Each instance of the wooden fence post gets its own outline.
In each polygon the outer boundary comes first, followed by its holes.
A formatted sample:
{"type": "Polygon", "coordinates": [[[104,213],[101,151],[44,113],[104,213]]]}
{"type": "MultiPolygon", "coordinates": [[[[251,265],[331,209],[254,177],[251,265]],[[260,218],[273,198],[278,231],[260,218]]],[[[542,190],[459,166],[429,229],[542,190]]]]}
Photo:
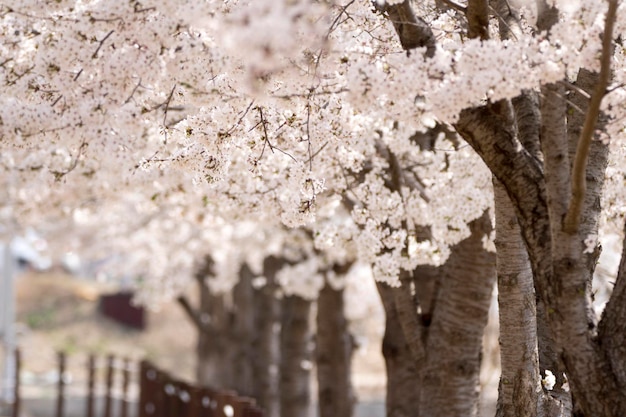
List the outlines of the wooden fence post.
{"type": "Polygon", "coordinates": [[[128,390],[130,378],[130,362],[129,358],[123,358],[122,381],[122,388],[121,411],[121,417],[128,417],[128,411],[129,403],[128,394],[128,390]]]}
{"type": "Polygon", "coordinates": [[[15,368],[14,393],[14,400],[12,414],[13,417],[19,417],[20,409],[20,383],[21,383],[20,379],[21,357],[21,353],[19,348],[15,348],[14,354],[15,368]]]}
{"type": "Polygon", "coordinates": [[[216,408],[217,404],[214,391],[208,388],[201,388],[196,390],[196,396],[194,409],[198,410],[196,414],[193,414],[194,417],[199,416],[217,417],[216,408]]]}
{"type": "Polygon", "coordinates": [[[189,386],[189,401],[187,417],[195,417],[203,415],[208,415],[208,413],[202,413],[202,403],[203,399],[202,390],[195,386],[189,386]]]}
{"type": "Polygon", "coordinates": [[[217,405],[217,412],[216,417],[234,417],[233,414],[226,414],[226,408],[227,406],[231,408],[234,414],[234,405],[236,398],[236,393],[232,391],[221,391],[216,395],[217,405]]]}
{"type": "Polygon", "coordinates": [[[163,372],[160,373],[164,377],[160,382],[159,386],[162,397],[163,395],[163,400],[161,408],[159,415],[166,417],[177,415],[177,391],[176,382],[172,379],[170,375],[163,372]]]}
{"type": "Polygon", "coordinates": [[[148,361],[142,361],[141,365],[140,386],[139,417],[164,417],[163,409],[165,400],[164,389],[165,379],[165,375],[157,369],[148,361]]]}
{"type": "Polygon", "coordinates": [[[147,379],[147,372],[148,364],[146,360],[141,360],[139,367],[139,396],[137,417],[147,417],[147,411],[146,409],[147,405],[147,392],[148,388],[147,379]]]}
{"type": "Polygon", "coordinates": [[[56,417],[63,417],[64,411],[64,387],[65,383],[64,379],[66,360],[66,356],[64,352],[58,352],[58,373],[57,396],[56,413],[56,417]]]}
{"type": "Polygon", "coordinates": [[[94,354],[90,354],[88,358],[88,364],[87,362],[88,372],[87,400],[86,405],[86,417],[94,417],[94,397],[95,375],[95,363],[96,359],[94,354]]]}
{"type": "Polygon", "coordinates": [[[105,398],[104,417],[111,417],[112,389],[114,373],[114,361],[115,359],[113,355],[108,355],[107,360],[106,378],[105,393],[105,398]]]}

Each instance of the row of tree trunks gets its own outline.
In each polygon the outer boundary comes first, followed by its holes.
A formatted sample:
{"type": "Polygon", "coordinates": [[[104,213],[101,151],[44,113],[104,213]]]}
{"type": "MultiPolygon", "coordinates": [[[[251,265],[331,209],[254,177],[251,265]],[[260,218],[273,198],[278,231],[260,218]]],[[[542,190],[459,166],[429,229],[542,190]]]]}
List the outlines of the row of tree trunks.
{"type": "MultiPolygon", "coordinates": [[[[254,273],[244,264],[240,270],[240,279],[230,295],[216,295],[211,293],[206,280],[211,274],[212,263],[209,257],[203,268],[198,271],[199,304],[196,310],[183,296],[179,301],[199,329],[197,350],[198,358],[197,377],[201,384],[233,389],[241,394],[255,398],[267,417],[307,416],[311,405],[311,372],[313,364],[313,343],[311,318],[312,302],[296,296],[280,296],[275,274],[287,263],[284,259],[268,256],[263,265],[264,284],[259,289],[253,286],[254,273]]],[[[352,416],[354,401],[350,375],[353,344],[344,313],[343,290],[325,286],[318,299],[317,344],[315,351],[318,367],[319,417],[352,416]]]]}

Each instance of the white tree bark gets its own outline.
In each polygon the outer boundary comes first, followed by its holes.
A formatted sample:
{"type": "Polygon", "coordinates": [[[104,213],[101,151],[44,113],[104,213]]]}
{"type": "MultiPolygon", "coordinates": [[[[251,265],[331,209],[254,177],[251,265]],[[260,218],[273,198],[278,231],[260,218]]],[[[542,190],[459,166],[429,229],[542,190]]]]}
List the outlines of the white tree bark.
{"type": "Polygon", "coordinates": [[[496,242],[500,333],[500,355],[502,372],[500,382],[497,412],[496,417],[532,417],[537,415],[539,399],[541,391],[539,368],[537,337],[537,326],[535,302],[535,294],[531,267],[514,210],[506,191],[498,181],[494,180],[495,213],[496,221],[496,242]]]}

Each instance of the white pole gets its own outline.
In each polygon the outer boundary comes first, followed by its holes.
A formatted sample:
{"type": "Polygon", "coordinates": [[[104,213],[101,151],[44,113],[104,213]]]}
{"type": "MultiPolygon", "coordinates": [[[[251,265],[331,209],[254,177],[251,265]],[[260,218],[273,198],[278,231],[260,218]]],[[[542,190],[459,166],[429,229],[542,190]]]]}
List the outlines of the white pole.
{"type": "Polygon", "coordinates": [[[2,341],[4,349],[4,362],[1,389],[1,398],[5,404],[13,404],[14,400],[14,390],[16,366],[15,359],[15,350],[16,346],[15,333],[15,309],[14,292],[15,266],[10,243],[4,246],[4,258],[2,276],[2,285],[0,289],[0,309],[2,313],[0,316],[0,331],[2,331],[2,341]]]}

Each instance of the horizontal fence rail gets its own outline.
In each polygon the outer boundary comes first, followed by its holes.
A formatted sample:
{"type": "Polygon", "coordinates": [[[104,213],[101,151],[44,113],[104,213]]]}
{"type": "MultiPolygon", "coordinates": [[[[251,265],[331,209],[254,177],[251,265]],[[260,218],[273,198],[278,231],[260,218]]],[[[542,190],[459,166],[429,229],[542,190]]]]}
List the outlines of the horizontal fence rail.
{"type": "Polygon", "coordinates": [[[236,392],[228,391],[219,391],[208,388],[198,387],[174,378],[157,368],[148,361],[142,361],[140,365],[140,384],[139,417],[264,417],[261,409],[256,406],[254,400],[250,398],[237,396],[236,392]]]}
{"type": "MultiPolygon", "coordinates": [[[[131,416],[144,417],[263,417],[263,412],[256,404],[254,399],[239,396],[233,391],[215,389],[197,386],[175,378],[148,361],[140,361],[138,370],[128,358],[118,359],[112,355],[107,355],[104,374],[104,393],[102,413],[96,413],[96,395],[97,359],[95,355],[89,355],[86,365],[87,380],[86,384],[85,407],[84,417],[127,417],[131,416]],[[137,382],[139,390],[137,408],[131,411],[130,386],[137,382]],[[114,385],[118,387],[114,396],[114,385]]],[[[66,406],[66,393],[68,356],[63,352],[58,352],[57,359],[56,403],[54,407],[54,417],[65,417],[67,413],[66,406]]],[[[24,405],[20,395],[20,374],[22,363],[22,356],[19,349],[15,349],[16,372],[15,377],[15,392],[11,416],[19,417],[24,405]]]]}

